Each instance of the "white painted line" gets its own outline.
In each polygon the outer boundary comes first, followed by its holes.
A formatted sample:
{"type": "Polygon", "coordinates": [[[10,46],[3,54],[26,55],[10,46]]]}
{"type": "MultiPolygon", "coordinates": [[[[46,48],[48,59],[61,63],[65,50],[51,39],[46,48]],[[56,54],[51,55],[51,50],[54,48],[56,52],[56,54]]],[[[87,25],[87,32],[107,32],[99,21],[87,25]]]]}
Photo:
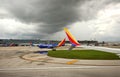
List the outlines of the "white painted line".
{"type": "Polygon", "coordinates": [[[75,67],[71,66],[73,67],[45,67],[33,68],[6,68],[0,69],[0,71],[5,71],[14,70],[12,71],[17,70],[40,70],[53,69],[84,69],[84,68],[88,69],[93,68],[98,68],[102,66],[81,66],[77,67],[73,66],[75,67]]]}
{"type": "MultiPolygon", "coordinates": [[[[77,67],[74,66],[70,67],[46,67],[32,68],[10,68],[0,69],[0,71],[14,71],[27,70],[46,70],[59,69],[57,70],[66,69],[90,69],[103,68],[103,69],[106,68],[111,68],[111,66],[81,66],[77,67]]],[[[120,68],[120,66],[117,66],[117,68],[120,68]]]]}

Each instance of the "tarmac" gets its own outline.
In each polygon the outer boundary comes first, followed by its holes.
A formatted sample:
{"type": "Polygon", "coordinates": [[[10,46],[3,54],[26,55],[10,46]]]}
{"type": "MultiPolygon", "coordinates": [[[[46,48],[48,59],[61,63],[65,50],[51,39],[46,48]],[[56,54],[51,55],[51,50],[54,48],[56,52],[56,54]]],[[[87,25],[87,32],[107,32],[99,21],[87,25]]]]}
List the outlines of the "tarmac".
{"type": "Polygon", "coordinates": [[[24,47],[0,47],[0,76],[3,77],[22,77],[20,76],[27,77],[34,77],[32,76],[38,77],[42,76],[43,77],[52,77],[50,76],[59,77],[74,77],[72,76],[77,77],[81,76],[84,77],[102,77],[100,76],[107,77],[105,76],[114,77],[120,77],[119,70],[120,72],[120,60],[85,60],[79,59],[81,60],[75,59],[70,59],[58,58],[50,57],[46,55],[42,54],[35,53],[33,52],[38,51],[51,50],[49,49],[40,49],[37,47],[31,47],[28,46],[24,47]],[[67,74],[62,74],[62,73],[66,73],[67,74]],[[21,74],[24,73],[24,75],[21,74]],[[40,72],[39,74],[37,73],[40,72]],[[83,74],[84,72],[84,76],[83,74]],[[102,72],[103,71],[105,72],[102,72]],[[46,74],[47,73],[49,74],[46,74]],[[101,74],[103,75],[100,75],[101,74]]]}

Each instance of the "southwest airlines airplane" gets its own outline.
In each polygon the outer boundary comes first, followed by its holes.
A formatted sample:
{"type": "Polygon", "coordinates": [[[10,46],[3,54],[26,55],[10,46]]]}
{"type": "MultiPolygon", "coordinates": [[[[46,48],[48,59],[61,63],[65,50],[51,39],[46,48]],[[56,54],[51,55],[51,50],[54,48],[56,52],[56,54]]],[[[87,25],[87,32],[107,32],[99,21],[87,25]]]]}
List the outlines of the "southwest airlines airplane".
{"type": "MultiPolygon", "coordinates": [[[[70,32],[67,28],[64,28],[64,30],[71,44],[71,47],[68,49],[70,50],[75,47],[77,46],[81,46],[80,45],[76,39],[75,38],[70,32]]],[[[63,46],[65,45],[65,42],[66,38],[64,38],[60,43],[56,44],[39,44],[38,47],[41,48],[53,48],[63,46]]]]}

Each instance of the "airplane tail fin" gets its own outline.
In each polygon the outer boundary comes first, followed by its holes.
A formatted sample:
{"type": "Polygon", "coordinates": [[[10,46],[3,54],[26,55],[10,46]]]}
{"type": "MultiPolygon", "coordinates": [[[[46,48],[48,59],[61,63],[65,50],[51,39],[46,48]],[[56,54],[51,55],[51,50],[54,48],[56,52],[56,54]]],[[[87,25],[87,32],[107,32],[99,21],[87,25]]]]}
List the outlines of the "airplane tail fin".
{"type": "Polygon", "coordinates": [[[68,38],[72,45],[73,46],[79,46],[80,45],[76,39],[75,38],[70,32],[67,28],[64,28],[64,30],[68,38]]]}

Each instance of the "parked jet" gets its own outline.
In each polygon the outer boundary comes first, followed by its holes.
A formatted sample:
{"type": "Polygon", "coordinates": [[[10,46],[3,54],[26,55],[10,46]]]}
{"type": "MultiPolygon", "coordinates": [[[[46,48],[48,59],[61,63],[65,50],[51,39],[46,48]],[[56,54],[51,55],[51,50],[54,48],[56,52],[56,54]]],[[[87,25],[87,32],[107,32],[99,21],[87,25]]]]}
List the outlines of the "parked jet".
{"type": "Polygon", "coordinates": [[[65,38],[58,44],[39,44],[38,47],[41,48],[53,48],[63,46],[65,45],[65,42],[66,38],[65,38]]]}
{"type": "MultiPolygon", "coordinates": [[[[81,45],[79,43],[75,38],[70,32],[67,28],[64,28],[64,30],[71,44],[71,48],[70,46],[69,50],[72,50],[74,47],[79,46],[81,45]]],[[[58,44],[39,44],[38,47],[41,48],[53,48],[63,46],[65,43],[66,38],[65,38],[58,44]]]]}

